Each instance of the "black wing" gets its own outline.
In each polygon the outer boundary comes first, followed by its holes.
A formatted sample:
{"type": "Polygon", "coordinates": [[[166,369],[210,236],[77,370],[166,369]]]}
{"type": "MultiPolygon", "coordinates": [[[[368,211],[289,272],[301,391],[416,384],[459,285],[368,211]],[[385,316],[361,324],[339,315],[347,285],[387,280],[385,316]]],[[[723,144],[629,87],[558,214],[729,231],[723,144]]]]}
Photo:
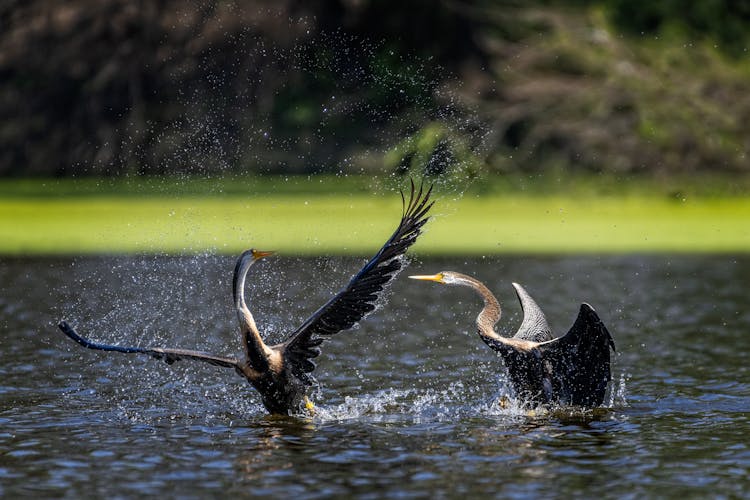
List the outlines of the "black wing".
{"type": "Polygon", "coordinates": [[[541,355],[546,387],[551,387],[552,392],[556,395],[559,403],[587,407],[602,405],[607,386],[611,379],[610,362],[610,347],[615,351],[615,344],[610,334],[592,307],[584,303],[574,324],[566,335],[555,340],[541,344],[538,348],[541,355]]]}
{"type": "Polygon", "coordinates": [[[413,180],[408,204],[402,191],[403,214],[397,229],[378,252],[351,280],[348,285],[312,315],[280,346],[283,350],[285,359],[295,375],[308,385],[312,384],[312,380],[308,373],[314,370],[315,365],[311,360],[320,354],[319,346],[325,338],[351,327],[374,309],[378,294],[402,266],[401,257],[421,233],[421,229],[428,219],[426,215],[433,203],[429,202],[432,187],[423,193],[422,185],[416,193],[413,180]]]}
{"type": "Polygon", "coordinates": [[[146,354],[160,360],[164,360],[168,364],[185,359],[201,361],[217,366],[233,368],[240,370],[239,362],[233,358],[217,356],[207,353],[199,351],[163,348],[149,348],[127,347],[99,344],[82,337],[65,321],[61,321],[58,326],[62,332],[79,344],[87,348],[97,350],[127,353],[146,354]]]}

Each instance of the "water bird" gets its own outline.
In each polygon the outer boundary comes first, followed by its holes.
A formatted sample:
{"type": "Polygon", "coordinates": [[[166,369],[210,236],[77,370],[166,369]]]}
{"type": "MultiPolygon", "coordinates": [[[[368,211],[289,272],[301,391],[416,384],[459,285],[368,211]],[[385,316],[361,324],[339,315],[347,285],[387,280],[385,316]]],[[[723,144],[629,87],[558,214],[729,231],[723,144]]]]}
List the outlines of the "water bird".
{"type": "Polygon", "coordinates": [[[610,334],[593,308],[587,302],[581,305],[577,318],[567,334],[555,338],[541,309],[521,285],[512,283],[523,310],[523,320],[516,334],[512,337],[500,336],[494,329],[502,314],[499,302],[489,289],[480,281],[470,276],[452,271],[445,271],[432,275],[416,275],[409,278],[445,284],[470,287],[480,295],[485,305],[475,320],[479,336],[491,348],[499,353],[505,365],[517,397],[526,404],[594,407],[602,404],[608,384],[611,380],[610,361],[610,348],[615,351],[615,344],[610,334]]]}
{"type": "Polygon", "coordinates": [[[124,353],[145,354],[169,364],[182,360],[197,360],[221,367],[232,368],[249,382],[260,393],[263,405],[270,413],[286,415],[302,413],[306,410],[313,412],[315,408],[306,395],[307,390],[314,382],[311,373],[316,368],[313,359],[320,355],[319,346],[332,335],[351,328],[375,308],[375,304],[387,283],[393,279],[402,266],[403,255],[416,240],[428,219],[427,214],[433,204],[430,200],[431,188],[424,190],[421,184],[417,192],[412,181],[410,197],[407,203],[402,190],[402,217],[396,230],[381,248],[348,283],[345,287],[309,317],[279,345],[266,345],[246,304],[244,290],[247,273],[252,265],[273,253],[252,249],[244,252],[237,260],[233,277],[233,297],[240,326],[244,355],[241,359],[216,355],[200,351],[155,347],[126,347],[96,343],[79,335],[67,322],[61,321],[58,326],[63,333],[82,346],[91,349],[124,353]]]}

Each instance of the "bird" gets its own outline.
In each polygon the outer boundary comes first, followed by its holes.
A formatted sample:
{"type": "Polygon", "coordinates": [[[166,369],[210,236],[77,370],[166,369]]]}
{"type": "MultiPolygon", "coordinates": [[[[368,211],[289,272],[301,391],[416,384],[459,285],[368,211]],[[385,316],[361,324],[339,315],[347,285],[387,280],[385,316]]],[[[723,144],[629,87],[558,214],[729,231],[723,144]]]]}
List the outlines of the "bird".
{"type": "Polygon", "coordinates": [[[251,249],[242,253],[236,262],[233,275],[233,297],[240,328],[244,354],[240,358],[216,355],[201,351],[156,347],[129,347],[101,344],[83,337],[64,320],[58,323],[59,330],[83,347],[96,350],[147,355],[170,364],[182,360],[194,360],[225,368],[232,368],[258,391],[265,409],[272,414],[285,415],[314,414],[316,408],[307,396],[307,389],[315,383],[312,373],[316,366],[313,360],[320,355],[320,345],[332,335],[351,328],[376,308],[376,304],[385,287],[398,273],[404,264],[403,257],[408,248],[414,244],[428,219],[427,215],[434,202],[430,201],[432,186],[426,189],[421,183],[417,191],[412,180],[408,203],[402,190],[402,217],[395,231],[381,248],[342,289],[309,317],[281,343],[274,345],[266,344],[247,305],[244,292],[246,279],[249,269],[260,260],[270,256],[275,252],[251,249]]]}
{"type": "Polygon", "coordinates": [[[433,275],[415,275],[408,278],[450,285],[468,286],[483,298],[484,306],[475,321],[480,338],[491,348],[499,353],[504,363],[517,398],[524,405],[573,406],[588,408],[599,406],[603,403],[607,387],[611,379],[610,348],[615,351],[614,340],[594,309],[587,302],[581,305],[576,319],[566,335],[555,338],[541,309],[524,288],[516,283],[512,283],[524,313],[522,322],[516,334],[512,337],[500,336],[494,329],[502,314],[499,302],[486,285],[471,276],[451,271],[443,271],[433,275]]]}

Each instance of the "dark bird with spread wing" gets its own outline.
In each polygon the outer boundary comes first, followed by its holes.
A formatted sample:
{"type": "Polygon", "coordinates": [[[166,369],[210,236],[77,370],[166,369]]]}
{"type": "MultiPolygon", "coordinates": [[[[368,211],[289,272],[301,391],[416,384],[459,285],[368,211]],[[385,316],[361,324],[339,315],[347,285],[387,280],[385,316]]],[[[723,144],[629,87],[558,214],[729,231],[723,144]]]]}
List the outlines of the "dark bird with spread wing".
{"type": "Polygon", "coordinates": [[[201,361],[217,366],[231,368],[244,377],[259,391],[265,408],[272,414],[294,414],[313,407],[306,395],[307,388],[313,384],[311,373],[315,367],[313,360],[320,354],[319,346],[332,335],[352,327],[374,309],[376,301],[386,285],[402,267],[402,256],[416,240],[428,219],[427,214],[433,203],[429,201],[431,188],[423,192],[422,186],[417,192],[412,182],[410,197],[407,203],[402,192],[403,211],[401,220],[396,230],[374,257],[352,278],[348,285],[314,313],[282,343],[270,346],[265,343],[247,306],[244,295],[246,275],[253,264],[272,253],[255,250],[244,251],[236,263],[233,280],[233,297],[239,321],[244,352],[243,359],[220,356],[204,352],[180,349],[127,347],[99,344],[82,337],[64,320],[57,325],[66,335],[84,347],[97,350],[127,353],[146,354],[170,364],[185,359],[201,361]]]}
{"type": "Polygon", "coordinates": [[[524,313],[522,324],[514,337],[503,337],[493,329],[501,316],[501,308],[497,299],[484,284],[472,277],[457,272],[445,271],[434,275],[417,275],[410,278],[452,285],[462,285],[472,288],[483,298],[484,306],[476,320],[479,335],[486,344],[501,355],[517,397],[528,404],[547,404],[592,407],[601,405],[611,376],[610,365],[610,348],[615,349],[612,337],[592,307],[585,303],[581,305],[577,319],[566,335],[555,338],[541,309],[521,285],[513,283],[524,313]]]}

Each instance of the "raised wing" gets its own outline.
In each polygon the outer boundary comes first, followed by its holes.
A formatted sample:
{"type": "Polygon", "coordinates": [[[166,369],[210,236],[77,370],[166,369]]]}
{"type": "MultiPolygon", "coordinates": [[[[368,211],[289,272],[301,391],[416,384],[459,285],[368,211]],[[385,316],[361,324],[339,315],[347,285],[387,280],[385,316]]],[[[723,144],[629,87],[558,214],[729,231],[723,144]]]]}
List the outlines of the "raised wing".
{"type": "Polygon", "coordinates": [[[610,348],[615,351],[615,344],[610,334],[592,307],[584,302],[581,306],[577,319],[566,335],[552,341],[542,343],[538,347],[542,360],[542,367],[545,379],[544,386],[551,389],[560,404],[590,407],[602,405],[607,386],[611,379],[610,362],[610,348]]]}
{"type": "Polygon", "coordinates": [[[240,369],[239,361],[233,358],[217,356],[208,353],[197,351],[179,349],[159,348],[149,348],[127,347],[99,344],[82,337],[65,321],[61,321],[58,326],[63,333],[82,346],[90,349],[115,352],[127,353],[146,354],[160,360],[164,360],[168,364],[185,359],[201,361],[217,366],[240,369]]]}
{"type": "Polygon", "coordinates": [[[518,339],[540,342],[552,340],[553,336],[545,316],[535,301],[521,285],[517,283],[511,283],[514,287],[523,311],[523,319],[522,323],[514,337],[518,339]]]}
{"type": "Polygon", "coordinates": [[[306,320],[279,348],[283,349],[285,361],[296,376],[306,384],[312,384],[312,378],[307,374],[314,370],[315,366],[311,359],[317,357],[320,353],[318,346],[329,336],[351,327],[374,309],[378,295],[402,266],[401,257],[421,233],[421,229],[428,219],[426,215],[434,203],[429,202],[432,186],[424,193],[421,185],[417,192],[412,180],[409,200],[407,204],[402,191],[403,214],[400,223],[392,235],[378,252],[351,280],[348,285],[306,320]]]}

